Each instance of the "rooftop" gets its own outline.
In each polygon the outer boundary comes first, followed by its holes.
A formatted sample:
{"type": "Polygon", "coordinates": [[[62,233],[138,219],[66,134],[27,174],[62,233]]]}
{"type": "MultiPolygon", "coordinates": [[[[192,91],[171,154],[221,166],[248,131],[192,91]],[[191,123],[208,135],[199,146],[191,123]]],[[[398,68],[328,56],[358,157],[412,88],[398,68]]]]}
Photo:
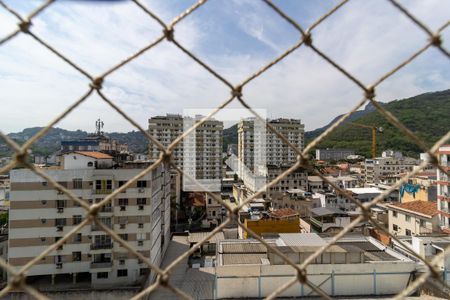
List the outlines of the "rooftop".
{"type": "Polygon", "coordinates": [[[75,153],[89,157],[95,158],[98,159],[112,159],[113,157],[107,154],[101,152],[93,151],[77,151],[73,152],[75,153]]]}
{"type": "MultiPolygon", "coordinates": [[[[201,241],[205,238],[206,238],[209,233],[210,235],[210,232],[192,232],[194,233],[189,233],[187,240],[190,243],[197,243],[201,241]]],[[[224,240],[225,239],[224,234],[223,232],[217,232],[217,233],[207,240],[210,243],[215,243],[220,240],[224,240]]]]}
{"type": "Polygon", "coordinates": [[[378,193],[379,194],[383,192],[378,188],[374,187],[366,187],[364,188],[349,188],[346,190],[350,191],[355,194],[374,194],[378,193]]]}
{"type": "Polygon", "coordinates": [[[347,214],[347,213],[337,208],[323,207],[312,208],[311,211],[312,215],[318,216],[322,216],[338,214],[347,214]]]}
{"type": "Polygon", "coordinates": [[[389,207],[399,209],[405,211],[423,215],[430,217],[432,217],[438,214],[437,205],[435,202],[422,201],[418,200],[417,201],[413,201],[404,203],[399,203],[387,205],[389,207]]]}
{"type": "Polygon", "coordinates": [[[285,218],[299,215],[298,212],[290,208],[281,208],[283,209],[278,209],[271,212],[270,214],[272,217],[279,218],[285,218]]]}

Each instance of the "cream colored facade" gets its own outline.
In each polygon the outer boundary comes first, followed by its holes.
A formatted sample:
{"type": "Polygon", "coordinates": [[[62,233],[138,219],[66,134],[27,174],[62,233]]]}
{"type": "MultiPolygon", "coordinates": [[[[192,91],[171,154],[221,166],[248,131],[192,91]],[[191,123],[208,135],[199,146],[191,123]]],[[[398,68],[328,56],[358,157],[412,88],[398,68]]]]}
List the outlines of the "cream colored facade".
{"type": "Polygon", "coordinates": [[[407,157],[403,157],[401,153],[389,151],[384,151],[383,156],[371,159],[366,159],[364,164],[365,168],[364,170],[365,180],[366,183],[379,183],[382,181],[391,185],[395,183],[395,176],[404,173],[412,171],[414,167],[419,164],[419,160],[413,158],[407,157]],[[389,180],[390,178],[394,178],[393,180],[389,180]]]}
{"type": "MultiPolygon", "coordinates": [[[[446,233],[450,233],[450,179],[448,175],[441,171],[442,170],[437,169],[437,199],[441,229],[446,233]]],[[[450,145],[446,145],[439,148],[439,163],[442,168],[448,172],[450,171],[450,145]]]]}
{"type": "Polygon", "coordinates": [[[388,216],[389,232],[394,235],[403,236],[419,235],[424,234],[428,234],[439,231],[439,220],[438,215],[433,215],[433,216],[422,213],[415,212],[404,209],[399,208],[392,205],[387,205],[388,212],[388,216]]]}
{"type": "MultiPolygon", "coordinates": [[[[45,250],[49,246],[64,236],[85,218],[86,211],[62,193],[56,190],[48,183],[27,169],[11,170],[11,204],[9,222],[9,263],[18,269],[45,250]]],[[[113,240],[94,223],[84,227],[56,250],[50,253],[31,267],[27,274],[32,279],[46,278],[51,284],[58,283],[65,278],[70,277],[75,288],[81,277],[86,284],[86,277],[92,288],[103,287],[113,287],[139,284],[146,280],[152,280],[155,276],[154,272],[149,273],[148,266],[131,254],[119,243],[113,240]]],[[[134,248],[156,265],[160,264],[170,239],[170,173],[162,165],[141,178],[99,211],[98,219],[116,232],[134,248]]],[[[89,204],[98,203],[110,193],[138,174],[143,169],[93,169],[82,168],[78,169],[45,170],[48,175],[89,204]]]]}
{"type": "MultiPolygon", "coordinates": [[[[266,129],[265,151],[264,152],[266,164],[279,166],[293,164],[296,160],[297,154],[271,130],[266,129]]],[[[238,125],[238,157],[252,172],[254,169],[254,159],[257,145],[257,142],[255,147],[255,140],[257,141],[258,136],[255,136],[254,127],[255,119],[242,119],[238,125]]],[[[290,143],[302,151],[304,147],[304,126],[299,119],[290,119],[278,118],[280,119],[267,120],[269,124],[285,137],[287,138],[290,143]]]]}
{"type": "MultiPolygon", "coordinates": [[[[185,144],[186,140],[180,142],[173,152],[172,161],[180,168],[188,168],[195,166],[194,172],[197,179],[222,179],[222,148],[223,122],[211,119],[206,121],[188,136],[193,136],[195,143],[195,147],[189,148],[191,144],[185,144]],[[191,157],[187,154],[189,150],[196,157],[191,157]],[[186,161],[187,157],[191,160],[186,161]]],[[[195,118],[185,117],[175,114],[168,114],[165,116],[156,116],[149,119],[149,126],[148,130],[149,134],[156,138],[160,143],[166,147],[182,134],[185,129],[186,124],[192,123],[192,125],[201,120],[201,116],[196,116],[195,118]]],[[[158,159],[160,155],[160,149],[149,141],[149,155],[150,159],[158,159]]]]}

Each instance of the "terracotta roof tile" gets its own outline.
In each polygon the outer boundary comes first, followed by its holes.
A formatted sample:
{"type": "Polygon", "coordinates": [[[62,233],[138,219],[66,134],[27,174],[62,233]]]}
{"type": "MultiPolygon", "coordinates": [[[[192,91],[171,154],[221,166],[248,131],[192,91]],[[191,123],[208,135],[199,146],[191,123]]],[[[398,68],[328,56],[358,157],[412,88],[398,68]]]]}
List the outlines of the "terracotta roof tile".
{"type": "Polygon", "coordinates": [[[418,201],[414,201],[402,203],[398,203],[389,205],[390,207],[397,208],[408,211],[423,214],[423,215],[434,216],[438,214],[437,205],[435,202],[424,201],[416,200],[418,201]]]}
{"type": "Polygon", "coordinates": [[[107,154],[101,152],[91,151],[75,151],[75,153],[90,157],[100,159],[112,159],[113,157],[107,154]]]}
{"type": "Polygon", "coordinates": [[[278,218],[288,217],[293,216],[300,215],[296,211],[290,208],[280,208],[282,209],[278,209],[271,212],[271,216],[278,218]]]}

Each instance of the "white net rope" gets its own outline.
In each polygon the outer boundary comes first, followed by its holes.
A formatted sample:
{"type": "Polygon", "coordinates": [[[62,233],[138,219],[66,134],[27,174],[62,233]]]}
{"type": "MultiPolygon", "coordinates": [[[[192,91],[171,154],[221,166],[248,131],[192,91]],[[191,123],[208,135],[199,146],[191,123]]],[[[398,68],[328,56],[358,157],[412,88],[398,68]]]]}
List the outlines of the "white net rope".
{"type": "MultiPolygon", "coordinates": [[[[435,33],[413,15],[402,5],[395,0],[385,0],[396,8],[427,34],[428,40],[408,58],[388,71],[382,76],[371,84],[365,84],[328,56],[313,43],[314,29],[324,22],[350,0],[342,1],[312,24],[309,28],[305,29],[286,13],[269,0],[263,0],[278,16],[286,21],[300,33],[300,39],[292,46],[280,55],[238,84],[233,84],[214,70],[194,53],[187,49],[176,39],[175,26],[208,2],[200,0],[167,24],[156,14],[138,0],[131,1],[151,18],[161,25],[161,35],[151,43],[99,75],[92,75],[32,31],[32,21],[43,11],[51,8],[54,0],[47,1],[34,10],[27,16],[23,16],[0,0],[0,7],[6,10],[18,20],[18,26],[14,31],[0,39],[0,47],[20,35],[27,35],[36,41],[36,47],[44,47],[86,77],[90,82],[84,95],[47,124],[47,126],[20,146],[0,130],[0,137],[15,152],[13,160],[7,165],[0,169],[0,174],[5,174],[18,165],[27,168],[53,185],[55,189],[63,193],[86,210],[86,218],[63,237],[49,247],[17,271],[4,260],[0,258],[0,267],[6,270],[10,279],[7,285],[0,293],[0,298],[12,291],[22,290],[38,300],[48,298],[25,281],[27,272],[36,263],[63,244],[86,225],[95,223],[114,240],[147,265],[158,274],[156,281],[133,297],[133,299],[140,299],[161,287],[168,289],[184,300],[193,298],[169,282],[170,275],[175,266],[195,252],[204,243],[234,220],[250,236],[259,241],[295,269],[297,274],[265,298],[272,299],[297,282],[308,286],[321,297],[330,299],[331,297],[308,279],[306,269],[314,260],[362,221],[366,221],[407,249],[404,243],[371,218],[370,209],[428,165],[425,161],[373,200],[363,204],[330,181],[322,174],[311,166],[308,153],[352,114],[369,101],[390,123],[407,136],[431,157],[429,162],[445,174],[450,173],[439,165],[437,151],[450,137],[450,130],[430,148],[419,138],[376,100],[376,88],[385,80],[413,61],[420,55],[432,47],[437,48],[448,58],[450,53],[442,45],[441,33],[446,29],[450,22],[446,22],[435,33]],[[185,176],[190,177],[171,162],[172,152],[183,139],[219,111],[234,101],[239,102],[257,118],[266,121],[246,103],[244,92],[247,84],[300,48],[305,47],[310,49],[354,83],[362,92],[363,96],[350,111],[341,117],[302,151],[288,141],[289,140],[268,123],[266,127],[291,148],[297,155],[297,161],[291,167],[236,207],[232,208],[214,193],[208,193],[228,210],[227,218],[203,239],[163,269],[153,264],[117,234],[97,218],[98,211],[140,178],[164,163],[170,164],[185,176]],[[42,137],[56,124],[89,98],[95,92],[99,97],[147,137],[146,138],[160,149],[160,158],[125,184],[115,190],[98,203],[90,205],[47,175],[43,169],[37,168],[27,160],[27,153],[31,146],[42,137]],[[200,121],[173,141],[168,147],[164,147],[156,138],[151,135],[102,92],[102,83],[114,72],[119,72],[121,68],[164,41],[170,42],[217,79],[230,88],[231,96],[200,121]],[[301,264],[295,264],[288,257],[241,223],[238,217],[238,211],[254,199],[260,197],[265,190],[273,186],[300,166],[314,173],[360,208],[361,214],[331,239],[329,243],[318,250],[301,264]]],[[[449,247],[429,261],[411,251],[410,255],[414,256],[426,266],[426,270],[395,297],[402,298],[408,295],[427,281],[441,288],[446,286],[438,271],[437,265],[450,251],[449,247]]]]}

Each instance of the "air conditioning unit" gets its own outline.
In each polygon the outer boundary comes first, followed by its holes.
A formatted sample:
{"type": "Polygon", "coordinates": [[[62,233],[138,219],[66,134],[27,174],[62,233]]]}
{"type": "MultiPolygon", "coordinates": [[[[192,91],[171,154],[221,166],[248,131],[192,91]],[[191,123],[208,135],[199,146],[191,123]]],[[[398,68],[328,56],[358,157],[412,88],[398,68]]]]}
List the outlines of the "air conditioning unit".
{"type": "Polygon", "coordinates": [[[125,211],[126,210],[126,206],[120,206],[120,211],[125,211]]]}
{"type": "Polygon", "coordinates": [[[126,224],[120,224],[120,229],[125,229],[126,228],[126,224]]]}
{"type": "Polygon", "coordinates": [[[57,192],[58,195],[62,195],[65,193],[59,190],[57,192]]]}
{"type": "Polygon", "coordinates": [[[144,245],[144,241],[140,240],[137,242],[138,246],[143,246],[144,245]]]}
{"type": "Polygon", "coordinates": [[[63,213],[64,212],[64,208],[62,207],[58,207],[57,210],[58,213],[63,213]]]}
{"type": "Polygon", "coordinates": [[[59,231],[63,231],[63,227],[65,226],[61,225],[58,225],[56,227],[58,232],[59,231]]]}
{"type": "Polygon", "coordinates": [[[63,264],[61,263],[56,263],[56,268],[58,269],[62,269],[63,264]]]}
{"type": "Polygon", "coordinates": [[[144,206],[143,205],[139,205],[138,208],[138,210],[144,210],[144,206]]]}
{"type": "Polygon", "coordinates": [[[145,191],[145,189],[143,188],[139,188],[138,191],[140,193],[144,193],[145,191]]]}
{"type": "Polygon", "coordinates": [[[125,264],[125,260],[121,259],[120,261],[119,259],[119,265],[124,265],[125,264]]]}

